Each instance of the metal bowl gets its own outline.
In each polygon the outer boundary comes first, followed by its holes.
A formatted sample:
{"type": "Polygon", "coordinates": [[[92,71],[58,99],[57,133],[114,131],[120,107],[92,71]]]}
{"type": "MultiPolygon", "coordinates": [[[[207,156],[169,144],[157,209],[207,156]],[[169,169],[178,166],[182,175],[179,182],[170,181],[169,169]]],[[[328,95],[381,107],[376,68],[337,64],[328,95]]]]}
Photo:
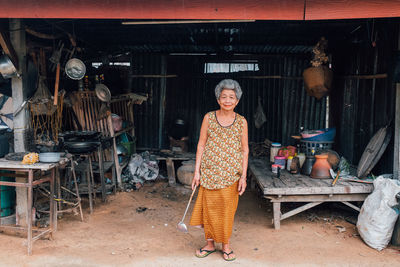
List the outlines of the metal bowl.
{"type": "Polygon", "coordinates": [[[76,58],[69,59],[65,66],[65,71],[68,77],[74,80],[79,80],[83,78],[86,72],[86,67],[84,63],[80,60],[76,58]]]}
{"type": "Polygon", "coordinates": [[[60,152],[46,152],[44,153],[39,153],[39,161],[41,162],[48,163],[52,163],[59,162],[60,160],[60,152]]]}
{"type": "Polygon", "coordinates": [[[95,88],[96,96],[103,102],[110,102],[111,100],[111,93],[107,86],[106,86],[103,84],[97,84],[95,88]]]}
{"type": "Polygon", "coordinates": [[[4,78],[5,79],[11,78],[18,75],[17,71],[14,65],[10,59],[7,55],[4,54],[0,56],[0,72],[4,78]]]}

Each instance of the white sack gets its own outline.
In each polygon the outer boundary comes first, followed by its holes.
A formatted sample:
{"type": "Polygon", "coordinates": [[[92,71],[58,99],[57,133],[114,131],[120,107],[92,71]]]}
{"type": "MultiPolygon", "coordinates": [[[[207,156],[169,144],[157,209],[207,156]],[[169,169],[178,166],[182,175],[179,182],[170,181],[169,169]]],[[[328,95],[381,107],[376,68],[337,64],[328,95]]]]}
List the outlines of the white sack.
{"type": "Polygon", "coordinates": [[[361,237],[367,245],[379,251],[385,248],[390,241],[396,221],[398,217],[398,209],[393,207],[397,206],[396,194],[400,192],[400,183],[398,180],[386,179],[380,176],[374,181],[374,190],[366,199],[362,207],[358,217],[357,226],[358,231],[361,237]]]}

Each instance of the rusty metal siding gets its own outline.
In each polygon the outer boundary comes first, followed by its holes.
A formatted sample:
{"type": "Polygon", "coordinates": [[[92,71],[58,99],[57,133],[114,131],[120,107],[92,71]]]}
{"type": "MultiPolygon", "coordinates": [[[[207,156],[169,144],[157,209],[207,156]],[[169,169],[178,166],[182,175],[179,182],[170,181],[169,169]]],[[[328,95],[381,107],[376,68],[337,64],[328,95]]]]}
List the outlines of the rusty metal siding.
{"type": "Polygon", "coordinates": [[[290,144],[294,142],[290,135],[297,134],[301,126],[311,129],[324,128],[326,104],[325,99],[318,101],[306,95],[301,76],[302,72],[308,65],[308,57],[304,56],[287,55],[283,56],[259,57],[258,62],[261,70],[257,72],[217,74],[203,74],[205,60],[199,57],[171,57],[169,61],[169,73],[178,75],[178,78],[169,80],[167,84],[166,124],[171,124],[176,117],[181,116],[189,122],[190,136],[190,147],[194,152],[198,139],[202,119],[207,111],[219,109],[214,95],[214,88],[219,81],[226,78],[232,78],[239,82],[244,93],[236,111],[248,120],[249,128],[249,141],[263,142],[265,138],[285,144],[290,144]],[[259,130],[254,127],[254,116],[258,103],[258,97],[260,97],[267,121],[259,130]],[[249,78],[249,76],[265,76],[278,75],[291,78],[279,79],[259,79],[249,78]]]}
{"type": "MultiPolygon", "coordinates": [[[[395,85],[392,81],[393,61],[397,45],[397,25],[385,25],[383,29],[380,25],[375,25],[380,34],[376,47],[374,47],[368,42],[350,45],[343,49],[334,51],[333,58],[337,60],[334,63],[334,71],[336,76],[334,88],[332,95],[332,119],[338,127],[336,149],[338,153],[346,157],[352,164],[357,165],[368,143],[374,134],[382,127],[386,125],[392,120],[394,121],[395,111],[395,85]],[[389,74],[387,78],[375,80],[375,90],[373,79],[364,79],[346,78],[346,76],[353,75],[385,74],[389,74]],[[375,54],[377,58],[376,66],[374,68],[375,54]]],[[[386,173],[391,173],[393,168],[393,154],[394,152],[393,135],[392,140],[381,159],[373,170],[373,174],[386,173]]]]}
{"type": "MultiPolygon", "coordinates": [[[[137,138],[137,147],[144,148],[158,148],[159,139],[158,130],[159,132],[160,111],[161,89],[161,78],[146,78],[138,77],[133,79],[132,84],[132,91],[136,93],[143,93],[148,94],[148,100],[139,105],[135,105],[134,109],[135,127],[135,134],[137,138]]],[[[133,75],[147,75],[152,74],[157,75],[161,75],[161,55],[139,54],[135,54],[132,58],[132,70],[133,75]]]]}

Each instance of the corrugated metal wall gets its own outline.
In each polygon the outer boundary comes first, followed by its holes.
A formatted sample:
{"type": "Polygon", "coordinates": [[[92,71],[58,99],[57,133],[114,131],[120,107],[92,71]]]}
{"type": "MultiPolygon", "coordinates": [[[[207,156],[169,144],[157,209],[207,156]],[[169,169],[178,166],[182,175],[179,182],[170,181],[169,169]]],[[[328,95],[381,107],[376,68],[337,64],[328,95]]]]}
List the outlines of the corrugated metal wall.
{"type": "Polygon", "coordinates": [[[167,80],[166,125],[170,125],[178,116],[184,118],[189,124],[191,140],[190,144],[193,151],[197,143],[202,119],[205,113],[218,108],[214,93],[214,88],[219,81],[226,78],[232,78],[239,82],[244,93],[236,111],[247,118],[249,125],[249,141],[261,142],[266,138],[271,140],[289,144],[293,142],[290,136],[298,133],[301,126],[307,129],[316,129],[323,128],[325,124],[326,99],[318,101],[314,98],[307,96],[301,78],[302,71],[309,65],[306,56],[289,56],[281,56],[259,57],[257,60],[261,71],[256,72],[217,74],[204,74],[204,64],[208,60],[200,57],[171,57],[168,63],[168,73],[177,74],[178,78],[167,80]],[[256,129],[254,125],[254,116],[258,103],[259,98],[268,121],[260,129],[256,129]],[[250,76],[281,76],[286,78],[256,79],[250,76]]]}
{"type": "MultiPolygon", "coordinates": [[[[135,133],[137,137],[137,146],[143,148],[158,148],[159,140],[160,103],[162,96],[162,78],[133,77],[132,82],[132,91],[136,93],[143,93],[148,94],[148,100],[139,105],[135,105],[134,109],[135,127],[135,133]]],[[[155,54],[136,54],[132,56],[132,70],[133,75],[161,75],[162,71],[162,56],[155,54]]]]}
{"type": "MultiPolygon", "coordinates": [[[[332,121],[338,127],[337,136],[336,150],[354,164],[358,164],[360,158],[368,143],[374,134],[382,127],[388,124],[392,119],[394,124],[395,102],[395,85],[392,81],[392,73],[394,65],[395,52],[397,49],[397,38],[398,32],[397,25],[391,25],[387,24],[383,25],[376,24],[375,29],[379,36],[374,48],[372,41],[359,43],[349,44],[342,47],[336,47],[333,56],[333,68],[336,76],[334,89],[332,92],[332,121]],[[378,79],[363,79],[349,78],[350,75],[371,75],[373,74],[387,74],[388,78],[378,79]]],[[[392,135],[392,140],[381,159],[373,171],[376,175],[383,172],[391,173],[393,167],[394,139],[392,135]]]]}
{"type": "MultiPolygon", "coordinates": [[[[319,101],[312,97],[307,96],[301,77],[302,71],[309,66],[309,55],[284,55],[280,56],[253,56],[248,59],[257,60],[260,68],[260,72],[245,72],[225,74],[204,74],[204,62],[218,62],[218,60],[197,56],[168,56],[167,61],[167,74],[177,74],[177,78],[166,78],[165,114],[164,125],[161,134],[163,148],[168,146],[167,136],[168,128],[176,118],[182,118],[189,123],[190,150],[195,151],[202,119],[205,113],[218,108],[214,94],[214,87],[221,80],[227,78],[236,79],[241,84],[244,94],[236,110],[247,118],[249,125],[249,141],[260,142],[266,138],[286,144],[294,143],[290,136],[298,133],[300,127],[307,129],[315,129],[324,128],[326,113],[326,98],[319,101]],[[253,117],[258,103],[259,97],[268,121],[259,129],[255,129],[253,117]],[[272,74],[286,78],[274,79],[256,79],[248,76],[271,76],[272,74]]],[[[395,91],[391,76],[394,54],[397,47],[397,29],[388,29],[386,24],[386,30],[382,32],[375,48],[369,43],[358,43],[338,45],[331,48],[334,76],[334,83],[330,98],[330,125],[338,128],[334,148],[339,154],[344,156],[354,164],[358,164],[359,159],[370,139],[377,130],[394,118],[394,109],[395,91]],[[345,78],[349,75],[373,74],[376,73],[387,73],[389,78],[376,80],[345,78]],[[378,59],[374,70],[374,59],[378,59]]],[[[160,101],[163,101],[161,78],[134,78],[133,91],[149,93],[150,99],[143,104],[135,107],[135,116],[136,134],[138,138],[138,147],[147,148],[159,148],[159,127],[162,117],[160,101]]],[[[162,55],[135,55],[133,61],[134,74],[162,74],[162,55]]],[[[393,139],[374,172],[391,172],[393,163],[393,139]]]]}

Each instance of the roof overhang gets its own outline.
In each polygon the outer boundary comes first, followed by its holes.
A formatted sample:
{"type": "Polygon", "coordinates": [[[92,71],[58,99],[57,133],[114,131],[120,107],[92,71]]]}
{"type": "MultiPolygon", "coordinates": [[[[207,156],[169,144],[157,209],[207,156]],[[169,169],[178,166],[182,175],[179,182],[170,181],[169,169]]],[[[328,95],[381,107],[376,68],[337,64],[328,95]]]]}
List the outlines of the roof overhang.
{"type": "Polygon", "coordinates": [[[271,20],[313,20],[336,19],[369,18],[400,17],[400,0],[351,0],[271,0],[267,1],[255,0],[215,0],[211,1],[201,0],[76,0],[18,0],[14,1],[0,0],[0,18],[61,18],[104,19],[236,19],[271,20]]]}

